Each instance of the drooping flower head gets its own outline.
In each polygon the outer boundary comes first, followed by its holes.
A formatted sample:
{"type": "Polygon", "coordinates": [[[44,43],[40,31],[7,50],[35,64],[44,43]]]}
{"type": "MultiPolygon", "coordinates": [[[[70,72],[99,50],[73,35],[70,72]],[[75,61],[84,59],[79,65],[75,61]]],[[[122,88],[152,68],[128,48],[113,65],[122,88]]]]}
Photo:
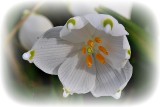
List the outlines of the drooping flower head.
{"type": "MultiPolygon", "coordinates": [[[[43,32],[44,33],[49,29],[53,27],[53,26],[50,20],[46,17],[42,15],[38,14],[31,14],[24,23],[21,28],[19,32],[19,39],[21,44],[26,50],[30,50],[36,41],[43,36],[43,32]]],[[[29,14],[28,12],[25,14],[29,14]]]]}
{"type": "Polygon", "coordinates": [[[32,62],[43,71],[50,74],[57,74],[64,87],[64,96],[75,93],[82,94],[90,92],[96,97],[105,96],[112,96],[115,98],[119,98],[121,94],[121,90],[126,86],[132,74],[132,67],[128,60],[130,58],[131,52],[129,44],[126,36],[128,33],[122,25],[118,23],[116,19],[109,15],[99,14],[88,14],[90,15],[80,16],[74,17],[68,20],[64,26],[55,27],[47,31],[43,36],[43,37],[38,40],[31,50],[23,55],[23,58],[29,60],[27,61],[32,62]]]}

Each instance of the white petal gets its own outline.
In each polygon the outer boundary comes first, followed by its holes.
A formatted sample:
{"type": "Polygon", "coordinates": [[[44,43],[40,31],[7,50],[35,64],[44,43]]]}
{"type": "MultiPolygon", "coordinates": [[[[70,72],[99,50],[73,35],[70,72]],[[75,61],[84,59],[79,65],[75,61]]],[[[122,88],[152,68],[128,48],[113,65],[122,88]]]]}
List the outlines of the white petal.
{"type": "Polygon", "coordinates": [[[74,29],[74,25],[70,23],[68,25],[69,32],[70,31],[73,29],[74,29]]]}
{"type": "Polygon", "coordinates": [[[113,98],[118,99],[121,97],[121,91],[118,91],[116,94],[112,95],[113,98]]]}
{"type": "Polygon", "coordinates": [[[131,51],[130,46],[128,40],[126,36],[124,36],[123,43],[123,49],[124,49],[126,54],[125,55],[125,59],[122,65],[123,68],[124,66],[127,62],[128,58],[129,60],[131,56],[131,51]]]}
{"type": "Polygon", "coordinates": [[[123,48],[128,50],[129,48],[130,50],[130,46],[128,40],[126,36],[124,36],[123,44],[123,48]]]}
{"type": "Polygon", "coordinates": [[[122,24],[117,24],[117,26],[113,27],[113,28],[110,33],[112,36],[118,36],[129,35],[129,33],[127,32],[122,24]]]}
{"type": "Polygon", "coordinates": [[[122,68],[122,73],[123,71],[125,76],[126,82],[122,85],[121,86],[119,89],[119,90],[123,90],[127,84],[131,77],[132,76],[133,68],[129,61],[127,61],[127,62],[123,69],[122,68]]]}
{"type": "Polygon", "coordinates": [[[107,25],[105,29],[105,32],[108,33],[111,31],[111,26],[109,25],[107,25]]]}
{"type": "Polygon", "coordinates": [[[109,64],[102,64],[97,61],[96,62],[96,66],[97,70],[96,73],[97,71],[96,77],[96,81],[95,86],[92,92],[92,93],[95,97],[106,96],[110,96],[116,93],[116,92],[119,88],[125,81],[125,76],[124,78],[123,74],[112,68],[111,67],[109,64]]]}
{"type": "Polygon", "coordinates": [[[69,20],[73,19],[71,20],[75,20],[75,24],[72,23],[68,21],[63,28],[60,33],[60,37],[63,39],[73,43],[78,43],[85,42],[86,38],[91,35],[93,31],[93,27],[89,24],[87,24],[88,22],[82,17],[77,16],[77,17],[72,18],[69,20]]]}
{"type": "Polygon", "coordinates": [[[113,22],[113,26],[116,24],[118,24],[118,21],[116,19],[109,15],[101,14],[89,14],[84,16],[87,21],[96,28],[102,30],[103,28],[103,21],[106,19],[111,19],[113,22]]]}
{"type": "Polygon", "coordinates": [[[131,55],[131,50],[128,40],[126,36],[124,36],[123,45],[123,47],[126,51],[126,55],[125,59],[130,59],[131,55]]]}
{"type": "Polygon", "coordinates": [[[113,36],[120,36],[127,35],[128,33],[123,26],[124,25],[119,24],[117,20],[111,16],[110,15],[98,14],[91,14],[84,16],[87,20],[88,22],[89,20],[90,24],[99,30],[103,30],[104,31],[108,34],[109,33],[113,36]],[[111,29],[110,30],[108,26],[110,26],[111,29]],[[107,20],[108,22],[105,21],[107,20]],[[104,23],[106,22],[107,24],[104,23]]]}
{"type": "Polygon", "coordinates": [[[61,39],[60,36],[60,31],[62,30],[63,26],[56,26],[58,27],[54,27],[50,29],[46,32],[45,33],[42,37],[45,38],[49,39],[50,38],[54,38],[61,39]]]}
{"type": "Polygon", "coordinates": [[[66,98],[69,96],[69,93],[66,93],[64,90],[63,95],[63,97],[66,98]]]}
{"type": "Polygon", "coordinates": [[[19,38],[20,42],[22,45],[26,50],[30,50],[36,41],[41,37],[42,37],[43,33],[53,27],[53,26],[49,19],[44,16],[35,14],[34,14],[30,16],[29,16],[27,20],[24,23],[19,32],[19,38]]]}
{"type": "Polygon", "coordinates": [[[104,37],[103,42],[104,40],[104,45],[102,46],[106,47],[107,51],[108,49],[109,55],[105,56],[107,55],[103,55],[106,57],[106,61],[114,68],[118,70],[122,68],[125,60],[126,60],[126,51],[127,50],[123,49],[123,41],[124,37],[122,36],[114,36],[108,35],[104,37]]]}
{"type": "Polygon", "coordinates": [[[102,39],[102,42],[103,40],[102,46],[106,48],[109,53],[109,55],[106,55],[101,52],[101,53],[106,59],[107,63],[108,63],[114,68],[118,70],[119,70],[124,67],[125,64],[127,60],[126,55],[129,52],[125,50],[127,49],[124,49],[124,36],[112,36],[109,34],[105,34],[105,32],[103,31],[98,31],[94,34],[97,35],[102,39]]]}
{"type": "Polygon", "coordinates": [[[69,95],[73,95],[73,94],[69,89],[65,88],[63,88],[64,92],[63,93],[63,97],[65,97],[65,98],[69,96],[69,95]]]}
{"type": "Polygon", "coordinates": [[[52,37],[58,36],[58,33],[53,33],[54,31],[52,30],[57,30],[57,28],[47,31],[44,35],[43,38],[41,38],[37,41],[33,47],[30,52],[33,51],[34,51],[35,54],[33,58],[28,61],[30,62],[34,62],[35,65],[43,71],[49,74],[57,74],[58,71],[57,71],[61,63],[71,54],[75,51],[79,50],[80,46],[77,44],[72,44],[59,38],[49,38],[49,35],[55,35],[52,37]]]}
{"type": "Polygon", "coordinates": [[[55,39],[56,38],[46,39],[45,38],[43,39],[38,40],[32,49],[36,51],[36,55],[33,61],[34,61],[34,64],[38,67],[45,72],[49,74],[57,74],[57,71],[55,71],[56,67],[60,67],[59,66],[67,57],[68,56],[73,52],[79,49],[78,47],[77,49],[78,45],[77,47],[72,45],[72,44],[67,43],[66,41],[55,39]]]}
{"type": "Polygon", "coordinates": [[[124,74],[126,78],[125,77],[126,81],[123,85],[122,84],[118,90],[118,92],[117,92],[113,95],[111,96],[115,98],[115,99],[119,99],[121,97],[121,93],[122,91],[125,87],[130,79],[132,75],[133,68],[129,62],[128,60],[125,66],[122,70],[122,71],[126,73],[124,74]]]}
{"type": "Polygon", "coordinates": [[[100,62],[96,62],[97,72],[96,70],[97,74],[96,77],[96,81],[94,89],[93,88],[92,93],[95,97],[106,96],[111,96],[115,95],[122,85],[129,81],[130,78],[132,74],[132,66],[127,63],[127,65],[120,71],[118,71],[112,68],[107,64],[104,65],[99,63],[100,62]]]}
{"type": "Polygon", "coordinates": [[[26,54],[25,52],[22,56],[23,59],[26,60],[30,60],[28,59],[32,56],[31,55],[28,51],[26,54]]]}
{"type": "Polygon", "coordinates": [[[74,93],[78,93],[78,94],[82,93],[86,93],[90,91],[93,87],[95,83],[95,67],[93,64],[92,68],[88,68],[87,63],[86,65],[86,60],[85,56],[82,56],[81,53],[68,58],[60,67],[58,71],[58,74],[59,78],[63,85],[65,87],[72,91],[74,93]]]}
{"type": "Polygon", "coordinates": [[[104,26],[104,22],[106,19],[110,19],[110,20],[113,25],[113,27],[117,25],[118,23],[118,21],[116,19],[109,15],[101,14],[89,14],[84,16],[89,23],[93,26],[99,30],[104,30],[105,32],[105,30],[107,26],[107,25],[112,26],[110,24],[106,24],[105,28],[104,26]]]}

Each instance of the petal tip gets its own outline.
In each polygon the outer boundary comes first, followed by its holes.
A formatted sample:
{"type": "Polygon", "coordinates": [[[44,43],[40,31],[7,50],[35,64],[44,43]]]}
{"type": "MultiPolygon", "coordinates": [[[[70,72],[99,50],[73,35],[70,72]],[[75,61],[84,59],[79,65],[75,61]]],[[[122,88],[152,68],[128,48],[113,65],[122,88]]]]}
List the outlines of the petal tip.
{"type": "Polygon", "coordinates": [[[34,62],[32,60],[34,59],[35,55],[35,50],[31,50],[33,51],[29,51],[23,54],[22,56],[23,60],[26,60],[30,62],[30,63],[34,62]]]}
{"type": "Polygon", "coordinates": [[[118,92],[113,95],[111,96],[116,99],[120,99],[121,95],[121,90],[118,91],[118,92]]]}
{"type": "Polygon", "coordinates": [[[66,98],[70,95],[72,95],[74,94],[70,91],[71,90],[67,88],[63,88],[63,97],[66,98]]]}
{"type": "Polygon", "coordinates": [[[111,31],[111,26],[109,25],[107,25],[104,29],[105,32],[108,33],[111,31]]]}
{"type": "Polygon", "coordinates": [[[29,60],[29,59],[31,56],[29,52],[27,52],[22,55],[23,60],[29,60]]]}
{"type": "Polygon", "coordinates": [[[66,98],[70,95],[64,91],[63,93],[63,97],[66,98]]]}
{"type": "Polygon", "coordinates": [[[71,31],[74,27],[74,25],[70,23],[68,25],[68,30],[71,31]]]}
{"type": "Polygon", "coordinates": [[[129,34],[126,30],[125,34],[126,32],[126,35],[130,35],[129,34]]]}

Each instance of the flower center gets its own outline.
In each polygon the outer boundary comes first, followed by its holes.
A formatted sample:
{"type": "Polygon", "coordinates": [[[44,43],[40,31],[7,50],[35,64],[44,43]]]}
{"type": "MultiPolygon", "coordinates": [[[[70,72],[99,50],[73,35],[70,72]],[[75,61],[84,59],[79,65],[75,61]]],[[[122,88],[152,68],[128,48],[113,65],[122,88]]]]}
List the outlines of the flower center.
{"type": "Polygon", "coordinates": [[[89,68],[91,68],[93,64],[93,57],[91,56],[95,55],[96,60],[98,60],[101,64],[105,64],[106,62],[105,58],[101,53],[105,54],[103,55],[108,55],[109,54],[107,50],[103,45],[102,47],[102,42],[103,42],[101,38],[99,37],[95,37],[92,39],[88,39],[90,40],[86,41],[85,46],[84,45],[82,49],[82,53],[83,55],[87,55],[86,58],[86,63],[89,68]]]}

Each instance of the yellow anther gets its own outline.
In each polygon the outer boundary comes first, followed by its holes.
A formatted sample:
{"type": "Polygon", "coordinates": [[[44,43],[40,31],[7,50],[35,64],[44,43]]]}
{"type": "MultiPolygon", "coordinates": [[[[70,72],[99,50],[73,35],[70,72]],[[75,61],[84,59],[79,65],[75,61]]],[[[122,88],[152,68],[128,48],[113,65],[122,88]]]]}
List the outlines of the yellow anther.
{"type": "Polygon", "coordinates": [[[105,64],[106,62],[104,57],[99,53],[97,53],[96,56],[96,58],[100,63],[105,64]]]}
{"type": "Polygon", "coordinates": [[[91,68],[93,63],[92,58],[91,54],[90,56],[89,54],[86,59],[87,66],[90,68],[91,68]]]}
{"type": "Polygon", "coordinates": [[[95,37],[94,41],[95,39],[95,42],[100,43],[102,43],[102,41],[99,37],[95,37]]]}
{"type": "Polygon", "coordinates": [[[82,54],[85,55],[86,53],[86,49],[85,45],[82,49],[82,54]]]}
{"type": "Polygon", "coordinates": [[[108,55],[109,54],[107,50],[102,46],[100,46],[98,47],[101,52],[102,52],[106,55],[108,55]]]}
{"type": "Polygon", "coordinates": [[[90,39],[87,43],[90,47],[94,47],[94,42],[91,40],[90,39]]]}

